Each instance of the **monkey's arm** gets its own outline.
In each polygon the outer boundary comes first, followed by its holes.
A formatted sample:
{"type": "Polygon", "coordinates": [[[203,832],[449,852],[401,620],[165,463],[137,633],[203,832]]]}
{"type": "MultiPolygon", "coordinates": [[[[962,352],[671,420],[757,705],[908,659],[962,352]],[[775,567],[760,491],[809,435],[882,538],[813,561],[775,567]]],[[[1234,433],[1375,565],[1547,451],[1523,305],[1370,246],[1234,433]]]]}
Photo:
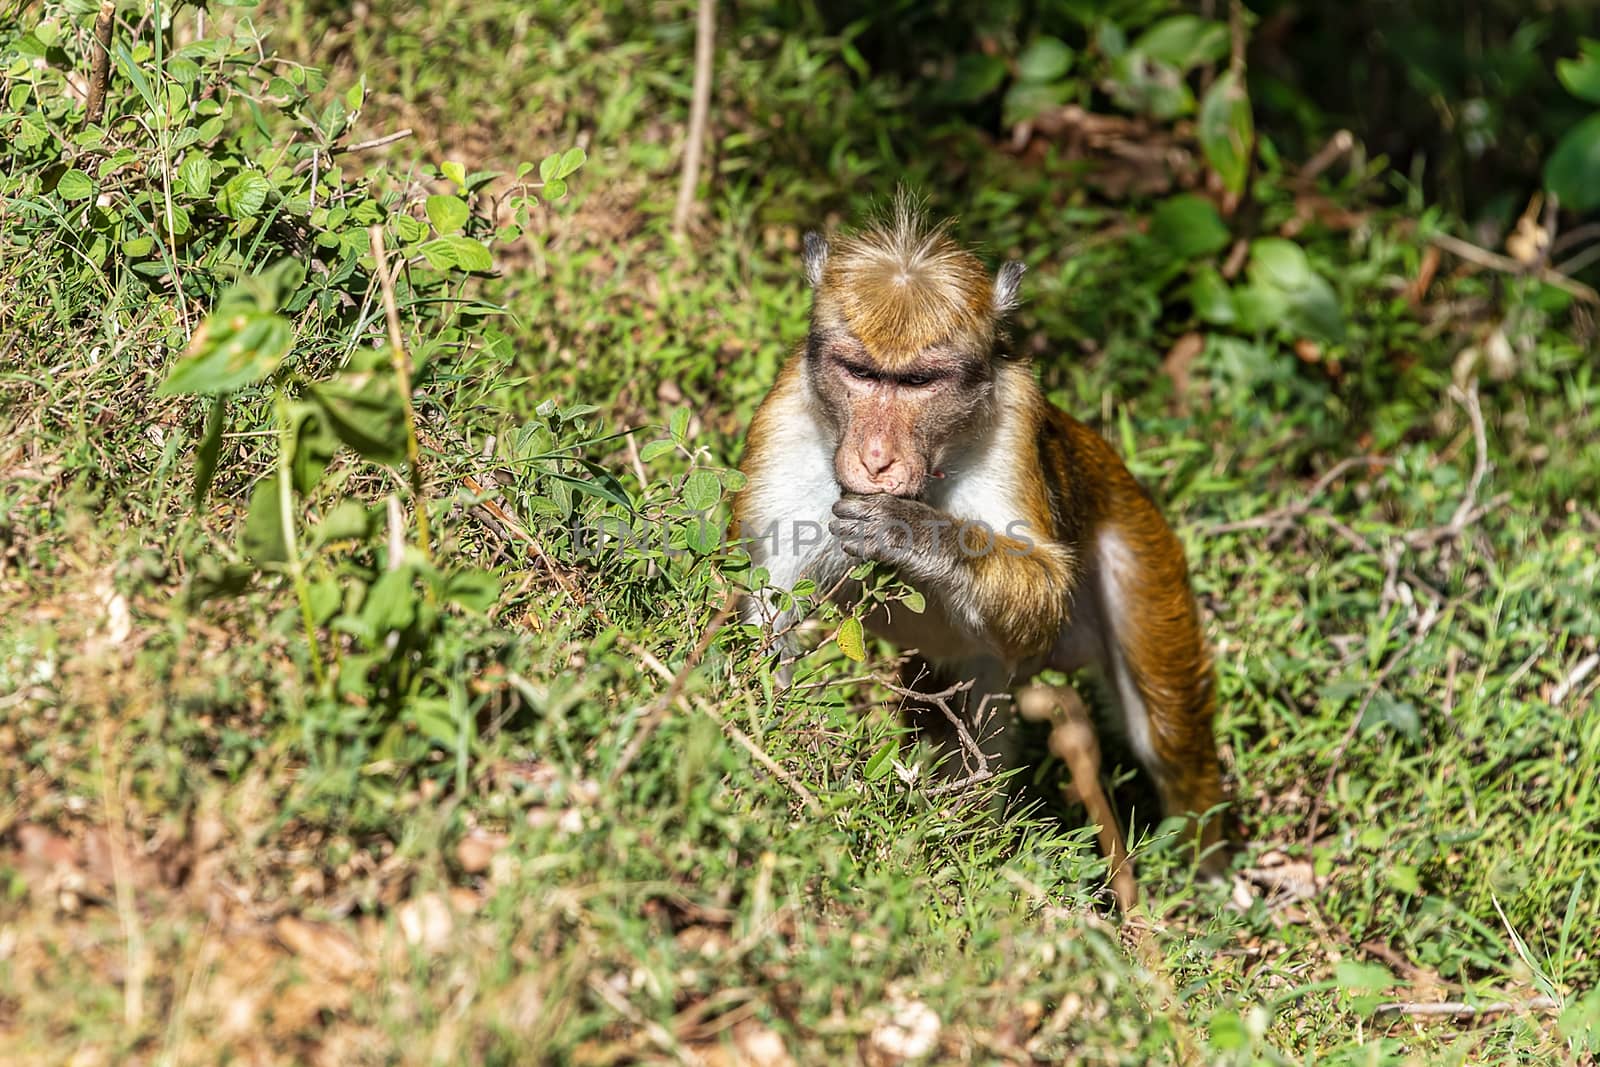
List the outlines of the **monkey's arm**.
{"type": "Polygon", "coordinates": [[[830,528],[849,557],[892,565],[903,577],[941,599],[951,615],[990,645],[1001,658],[1013,663],[1048,650],[1065,624],[1072,572],[1070,555],[1064,546],[1045,538],[1043,531],[1010,527],[1002,533],[981,522],[961,520],[920,501],[883,494],[863,496],[846,494],[834,505],[830,528]]]}

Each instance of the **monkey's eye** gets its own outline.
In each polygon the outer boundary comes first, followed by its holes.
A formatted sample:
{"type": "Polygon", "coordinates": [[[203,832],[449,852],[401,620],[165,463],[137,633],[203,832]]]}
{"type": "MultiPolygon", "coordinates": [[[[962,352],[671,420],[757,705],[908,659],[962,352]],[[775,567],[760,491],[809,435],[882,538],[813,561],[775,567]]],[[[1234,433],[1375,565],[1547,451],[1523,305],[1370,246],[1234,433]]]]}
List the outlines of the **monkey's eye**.
{"type": "Polygon", "coordinates": [[[856,364],[840,362],[847,374],[858,380],[871,382],[879,380],[879,374],[871,368],[856,364]]]}
{"type": "Polygon", "coordinates": [[[915,388],[922,387],[932,383],[935,379],[930,375],[908,375],[900,378],[899,382],[904,386],[915,388]]]}

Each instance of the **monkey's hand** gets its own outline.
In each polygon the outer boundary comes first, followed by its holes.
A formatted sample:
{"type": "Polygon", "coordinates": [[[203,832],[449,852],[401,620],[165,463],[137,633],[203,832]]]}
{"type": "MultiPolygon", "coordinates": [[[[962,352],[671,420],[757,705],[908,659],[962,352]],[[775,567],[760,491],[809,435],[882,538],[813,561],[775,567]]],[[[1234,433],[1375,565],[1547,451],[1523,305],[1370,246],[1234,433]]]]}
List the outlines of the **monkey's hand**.
{"type": "Polygon", "coordinates": [[[830,528],[845,553],[855,559],[872,561],[894,566],[905,578],[930,579],[949,572],[955,562],[956,521],[950,516],[920,501],[884,494],[860,495],[846,494],[835,503],[830,528]]]}

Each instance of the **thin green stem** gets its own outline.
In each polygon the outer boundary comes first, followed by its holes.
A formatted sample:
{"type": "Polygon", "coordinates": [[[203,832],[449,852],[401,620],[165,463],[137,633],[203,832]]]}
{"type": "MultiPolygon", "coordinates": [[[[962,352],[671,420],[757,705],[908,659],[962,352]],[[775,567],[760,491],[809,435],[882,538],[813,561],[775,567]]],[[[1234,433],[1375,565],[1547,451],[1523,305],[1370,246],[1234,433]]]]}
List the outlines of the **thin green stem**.
{"type": "Polygon", "coordinates": [[[292,427],[287,403],[281,388],[274,397],[281,435],[281,441],[278,458],[278,486],[281,525],[288,565],[301,611],[302,622],[308,645],[313,676],[319,689],[324,687],[327,679],[310,600],[309,586],[299,552],[294,521],[295,514],[291,464],[293,446],[292,427]]]}

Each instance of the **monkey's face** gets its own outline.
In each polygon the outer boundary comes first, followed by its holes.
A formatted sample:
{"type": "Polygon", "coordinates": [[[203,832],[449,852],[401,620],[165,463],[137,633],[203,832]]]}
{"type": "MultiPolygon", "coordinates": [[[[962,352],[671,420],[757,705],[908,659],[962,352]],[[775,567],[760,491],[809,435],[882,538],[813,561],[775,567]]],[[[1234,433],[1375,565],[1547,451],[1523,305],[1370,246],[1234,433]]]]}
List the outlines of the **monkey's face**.
{"type": "Polygon", "coordinates": [[[837,434],[834,468],[837,481],[846,492],[860,494],[884,493],[907,498],[921,496],[930,477],[941,477],[953,443],[970,439],[993,391],[988,356],[935,346],[889,368],[873,358],[860,342],[845,333],[813,334],[807,349],[808,366],[823,413],[837,434]]]}
{"type": "Polygon", "coordinates": [[[836,434],[835,477],[846,493],[921,496],[930,477],[943,477],[946,459],[991,414],[992,358],[1001,337],[1001,317],[1015,305],[1022,264],[1008,263],[993,279],[974,255],[958,246],[940,226],[928,226],[909,197],[900,196],[890,215],[864,231],[841,238],[836,249],[818,234],[806,234],[803,250],[807,277],[813,287],[812,327],[806,350],[807,371],[820,410],[836,434]]]}

